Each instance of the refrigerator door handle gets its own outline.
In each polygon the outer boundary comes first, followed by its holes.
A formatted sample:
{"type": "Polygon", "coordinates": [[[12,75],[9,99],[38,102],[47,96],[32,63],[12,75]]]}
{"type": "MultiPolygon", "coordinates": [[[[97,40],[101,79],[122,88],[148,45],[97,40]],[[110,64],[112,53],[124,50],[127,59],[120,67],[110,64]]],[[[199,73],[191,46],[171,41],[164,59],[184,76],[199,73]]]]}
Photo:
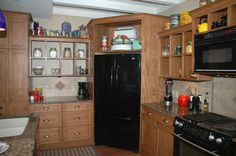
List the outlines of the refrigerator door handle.
{"type": "Polygon", "coordinates": [[[124,120],[129,121],[134,120],[134,118],[128,117],[112,117],[113,119],[124,120]]]}
{"type": "Polygon", "coordinates": [[[116,87],[118,85],[119,75],[119,67],[120,69],[119,64],[116,69],[116,71],[115,75],[116,73],[115,77],[116,83],[116,87]]]}
{"type": "Polygon", "coordinates": [[[113,81],[113,73],[114,67],[111,67],[110,82],[110,83],[112,87],[113,81]]]}

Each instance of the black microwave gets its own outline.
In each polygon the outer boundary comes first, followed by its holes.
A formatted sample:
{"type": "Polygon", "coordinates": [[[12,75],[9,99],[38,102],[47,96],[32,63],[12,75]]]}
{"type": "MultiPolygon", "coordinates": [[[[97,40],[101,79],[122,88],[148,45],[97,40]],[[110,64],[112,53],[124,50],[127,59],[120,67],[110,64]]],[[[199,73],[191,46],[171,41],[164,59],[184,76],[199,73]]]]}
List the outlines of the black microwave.
{"type": "Polygon", "coordinates": [[[236,26],[232,27],[230,27],[214,31],[207,33],[195,35],[194,39],[195,61],[195,72],[203,73],[208,74],[231,74],[235,75],[236,73],[236,26]]]}

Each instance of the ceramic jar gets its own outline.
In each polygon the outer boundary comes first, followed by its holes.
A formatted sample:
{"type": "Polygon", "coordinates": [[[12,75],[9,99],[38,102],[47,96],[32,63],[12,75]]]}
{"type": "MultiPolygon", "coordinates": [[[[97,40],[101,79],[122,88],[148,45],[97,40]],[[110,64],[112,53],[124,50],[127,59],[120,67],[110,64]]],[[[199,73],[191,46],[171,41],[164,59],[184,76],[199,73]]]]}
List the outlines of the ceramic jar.
{"type": "Polygon", "coordinates": [[[192,41],[188,41],[186,47],[186,54],[192,54],[192,41]]]}
{"type": "Polygon", "coordinates": [[[52,58],[56,58],[57,56],[57,49],[55,48],[50,48],[49,53],[49,57],[52,58]]]}

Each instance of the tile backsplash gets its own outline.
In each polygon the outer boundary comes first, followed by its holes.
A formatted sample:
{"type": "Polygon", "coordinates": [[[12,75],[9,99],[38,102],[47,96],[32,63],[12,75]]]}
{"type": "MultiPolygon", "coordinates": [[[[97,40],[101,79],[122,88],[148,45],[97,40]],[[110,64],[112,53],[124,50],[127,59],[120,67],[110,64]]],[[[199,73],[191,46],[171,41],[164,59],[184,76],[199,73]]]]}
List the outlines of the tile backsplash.
{"type": "Polygon", "coordinates": [[[78,82],[87,82],[87,78],[83,77],[60,77],[62,78],[54,77],[34,77],[32,80],[32,90],[36,88],[37,87],[42,87],[43,89],[43,94],[45,97],[62,96],[76,96],[78,91],[78,82]]]}
{"type": "Polygon", "coordinates": [[[209,92],[209,110],[217,113],[236,118],[236,78],[219,78],[215,77],[214,79],[213,77],[213,81],[199,82],[194,82],[178,81],[174,81],[173,89],[173,93],[174,101],[177,102],[178,96],[182,93],[189,89],[189,87],[197,88],[198,92],[197,93],[202,95],[202,99],[204,99],[205,92],[209,92]]]}

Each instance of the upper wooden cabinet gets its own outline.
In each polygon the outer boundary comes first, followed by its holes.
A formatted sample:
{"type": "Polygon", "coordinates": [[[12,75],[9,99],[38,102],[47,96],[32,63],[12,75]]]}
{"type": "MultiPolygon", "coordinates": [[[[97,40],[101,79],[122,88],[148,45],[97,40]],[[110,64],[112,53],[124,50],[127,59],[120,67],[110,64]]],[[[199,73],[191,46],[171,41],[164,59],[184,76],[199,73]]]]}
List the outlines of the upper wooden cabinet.
{"type": "Polygon", "coordinates": [[[192,24],[193,33],[196,34],[198,33],[198,25],[203,17],[207,20],[208,25],[208,29],[209,31],[226,27],[236,25],[236,20],[235,16],[236,12],[236,1],[234,0],[219,0],[215,2],[199,8],[191,11],[190,12],[191,15],[193,20],[193,26],[192,24]],[[214,21],[215,22],[221,22],[222,18],[224,18],[227,22],[225,23],[227,24],[217,28],[212,27],[214,21]]]}
{"type": "Polygon", "coordinates": [[[185,80],[194,81],[198,81],[211,80],[212,78],[208,76],[196,74],[194,72],[193,59],[194,61],[193,54],[194,50],[193,45],[193,38],[192,27],[191,23],[186,25],[180,26],[180,27],[165,31],[159,33],[160,41],[160,48],[159,48],[161,53],[160,62],[160,76],[164,78],[174,79],[185,80]],[[188,53],[187,47],[188,43],[191,43],[192,49],[191,47],[192,53],[188,53]]]}
{"type": "Polygon", "coordinates": [[[117,51],[125,53],[136,52],[141,53],[141,102],[144,103],[160,101],[162,96],[164,95],[164,83],[159,77],[159,67],[158,69],[160,56],[159,47],[159,42],[158,33],[162,28],[167,21],[168,23],[168,17],[156,15],[146,14],[135,14],[133,15],[119,16],[92,20],[89,24],[90,35],[91,43],[91,52],[94,54],[101,51],[102,41],[102,36],[108,36],[108,45],[111,46],[112,39],[114,35],[114,29],[121,27],[135,27],[136,29],[138,39],[140,40],[142,45],[142,49],[138,51],[127,50],[125,51],[117,51]]]}
{"type": "Polygon", "coordinates": [[[1,32],[1,34],[0,43],[1,47],[6,48],[25,49],[28,49],[28,39],[29,23],[30,19],[31,21],[31,16],[29,16],[29,14],[20,13],[4,11],[4,14],[6,18],[7,24],[7,29],[5,32],[1,32]]]}
{"type": "Polygon", "coordinates": [[[29,14],[23,13],[12,12],[4,11],[6,17],[7,25],[7,29],[5,32],[1,33],[0,44],[1,49],[0,50],[1,59],[0,61],[1,67],[0,71],[2,75],[0,79],[1,90],[0,95],[0,106],[4,108],[0,112],[4,115],[24,115],[28,114],[28,62],[27,64],[28,58],[28,33],[29,25],[31,17],[29,14]]]}

